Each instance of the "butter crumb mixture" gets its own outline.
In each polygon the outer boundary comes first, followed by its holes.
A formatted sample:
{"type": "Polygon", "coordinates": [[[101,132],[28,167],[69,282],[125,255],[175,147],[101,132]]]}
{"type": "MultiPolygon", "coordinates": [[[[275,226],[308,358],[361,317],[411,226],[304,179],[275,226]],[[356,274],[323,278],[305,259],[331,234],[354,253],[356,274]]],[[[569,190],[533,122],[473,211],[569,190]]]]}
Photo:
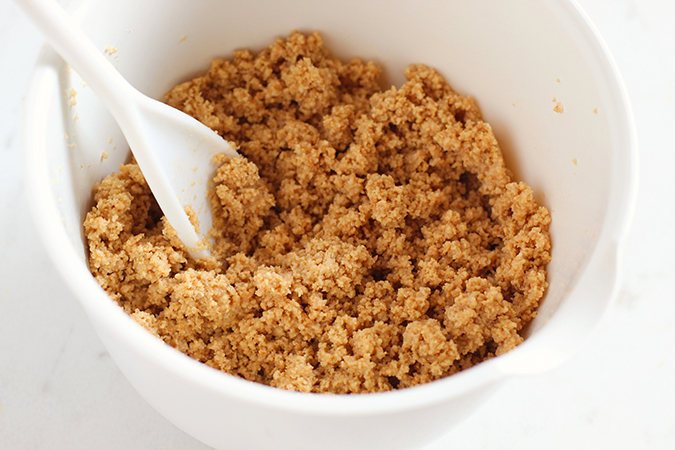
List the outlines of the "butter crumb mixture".
{"type": "Polygon", "coordinates": [[[122,308],[163,341],[207,365],[256,382],[297,391],[343,393],[375,392],[407,387],[445,377],[514,348],[523,340],[519,333],[534,316],[547,287],[545,266],[550,261],[549,212],[534,202],[532,190],[524,183],[512,181],[496,140],[473,100],[455,93],[435,70],[422,65],[410,65],[405,71],[406,81],[400,88],[380,89],[380,68],[356,59],[344,64],[327,53],[320,36],[295,33],[257,54],[244,50],[235,52],[232,60],[215,60],[205,75],[176,87],[166,96],[169,104],[197,118],[236,145],[243,158],[222,158],[215,178],[213,259],[201,261],[192,260],[159,209],[137,165],[127,164],[95,186],[95,203],[84,224],[89,246],[90,269],[100,284],[122,308]]]}

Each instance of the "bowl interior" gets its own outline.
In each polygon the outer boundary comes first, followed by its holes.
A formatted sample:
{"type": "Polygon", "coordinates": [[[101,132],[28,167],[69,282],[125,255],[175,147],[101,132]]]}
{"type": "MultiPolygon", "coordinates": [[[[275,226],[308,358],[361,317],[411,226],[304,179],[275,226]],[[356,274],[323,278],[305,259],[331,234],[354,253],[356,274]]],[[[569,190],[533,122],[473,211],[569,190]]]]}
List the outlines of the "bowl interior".
{"type": "MultiPolygon", "coordinates": [[[[130,82],[145,93],[158,99],[175,85],[205,71],[214,57],[230,57],[232,50],[244,48],[259,50],[294,30],[321,33],[329,50],[345,60],[356,57],[377,62],[385,68],[384,85],[401,85],[403,70],[409,63],[424,63],[437,69],[456,90],[477,100],[487,121],[492,125],[510,168],[533,188],[538,201],[548,207],[552,215],[553,259],[548,268],[550,288],[530,331],[535,334],[553,315],[582,272],[605,224],[613,175],[617,161],[612,115],[612,92],[602,84],[603,63],[595,58],[582,37],[570,33],[574,18],[554,2],[523,0],[512,2],[359,2],[355,0],[340,2],[295,1],[284,5],[269,1],[238,3],[207,1],[191,4],[153,0],[139,4],[127,0],[119,2],[90,1],[77,10],[84,30],[130,82]],[[560,102],[563,113],[553,110],[560,102]]],[[[92,91],[71,69],[61,66],[58,90],[59,102],[51,106],[57,120],[51,125],[49,145],[50,173],[54,178],[54,196],[63,217],[69,238],[85,261],[81,223],[90,205],[93,184],[116,169],[128,157],[128,149],[119,128],[92,91]]]]}

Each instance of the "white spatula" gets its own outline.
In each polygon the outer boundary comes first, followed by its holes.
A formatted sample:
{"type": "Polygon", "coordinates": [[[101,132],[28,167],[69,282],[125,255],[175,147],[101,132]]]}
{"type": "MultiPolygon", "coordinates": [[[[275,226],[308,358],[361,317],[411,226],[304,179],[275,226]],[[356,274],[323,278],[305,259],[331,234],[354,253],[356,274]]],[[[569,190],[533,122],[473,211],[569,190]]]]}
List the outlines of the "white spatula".
{"type": "Polygon", "coordinates": [[[148,184],[164,214],[192,256],[198,258],[210,256],[209,242],[206,236],[212,225],[211,209],[207,196],[208,185],[216,169],[211,159],[221,152],[233,157],[238,155],[227,142],[210,129],[191,117],[165,104],[146,96],[131,86],[84,34],[74,21],[55,0],[14,0],[46,36],[50,45],[73,67],[104,103],[117,121],[148,184]],[[190,206],[197,215],[199,232],[189,221],[185,208],[190,206]]]}

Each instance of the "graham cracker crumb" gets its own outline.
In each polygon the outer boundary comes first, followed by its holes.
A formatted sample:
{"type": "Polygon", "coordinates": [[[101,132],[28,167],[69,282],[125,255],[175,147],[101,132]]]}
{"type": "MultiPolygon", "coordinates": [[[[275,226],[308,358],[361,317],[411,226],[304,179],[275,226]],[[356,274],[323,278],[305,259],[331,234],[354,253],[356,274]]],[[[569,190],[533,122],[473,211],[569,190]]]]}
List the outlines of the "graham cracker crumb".
{"type": "Polygon", "coordinates": [[[215,60],[206,74],[176,87],[166,96],[169,104],[197,118],[237,146],[242,158],[220,157],[212,201],[214,218],[212,259],[193,261],[163,216],[136,164],[127,164],[95,186],[94,205],[84,224],[89,246],[91,272],[110,296],[142,325],[171,346],[212,367],[246,379],[286,389],[309,392],[356,393],[399,389],[442,378],[512,349],[523,340],[519,332],[533,317],[548,285],[545,268],[550,259],[549,211],[535,203],[531,188],[512,179],[490,126],[483,121],[476,102],[455,92],[435,70],[419,64],[405,69],[406,83],[383,91],[379,86],[380,67],[356,59],[345,64],[329,55],[319,35],[294,33],[257,54],[244,50],[234,52],[232,60],[215,60]]]}

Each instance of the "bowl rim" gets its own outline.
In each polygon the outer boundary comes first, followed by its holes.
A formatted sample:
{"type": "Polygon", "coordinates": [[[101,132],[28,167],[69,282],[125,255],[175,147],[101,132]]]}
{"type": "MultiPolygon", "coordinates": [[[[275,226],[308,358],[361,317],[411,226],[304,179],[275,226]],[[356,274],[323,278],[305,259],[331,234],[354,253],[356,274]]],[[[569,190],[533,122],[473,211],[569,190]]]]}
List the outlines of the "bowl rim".
{"type": "MultiPolygon", "coordinates": [[[[34,70],[24,108],[23,124],[24,166],[27,195],[38,233],[55,267],[82,305],[93,322],[106,324],[114,334],[154,363],[194,384],[238,400],[283,411],[334,416],[357,416],[408,410],[445,402],[515,375],[542,372],[558,365],[575,353],[592,329],[582,333],[554,358],[532,361],[532,356],[541,355],[541,347],[549,347],[556,334],[548,332],[549,324],[512,351],[448,377],[418,386],[394,391],[356,395],[307,394],[279,389],[242,379],[209,367],[174,349],[153,336],[123,311],[101,288],[70,244],[63,227],[54,225],[62,221],[51,194],[46,154],[46,99],[52,98],[49,87],[64,62],[49,48],[43,48],[34,70]]],[[[628,94],[615,61],[600,34],[575,0],[545,0],[549,5],[560,8],[569,16],[603,69],[602,76],[619,107],[612,117],[623,134],[622,147],[627,159],[621,178],[623,186],[619,193],[613,189],[598,241],[589,261],[600,258],[607,249],[615,249],[615,262],[619,262],[621,245],[627,235],[637,197],[638,159],[636,131],[628,94]],[[607,220],[610,215],[618,220],[607,220]]],[[[610,302],[616,295],[618,281],[614,275],[610,288],[610,302]]]]}

